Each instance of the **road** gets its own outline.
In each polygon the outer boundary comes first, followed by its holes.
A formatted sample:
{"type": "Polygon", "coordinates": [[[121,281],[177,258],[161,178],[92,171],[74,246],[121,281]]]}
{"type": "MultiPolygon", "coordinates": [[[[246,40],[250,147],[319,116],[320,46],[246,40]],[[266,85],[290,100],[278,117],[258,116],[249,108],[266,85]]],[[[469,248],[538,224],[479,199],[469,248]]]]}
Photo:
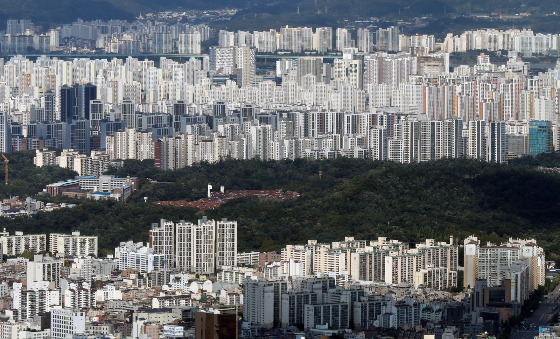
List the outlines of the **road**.
{"type": "Polygon", "coordinates": [[[559,283],[551,293],[547,295],[543,301],[525,322],[520,329],[513,329],[510,337],[518,339],[532,339],[536,336],[538,336],[538,332],[539,326],[546,326],[558,308],[560,296],[560,285],[559,283]]]}

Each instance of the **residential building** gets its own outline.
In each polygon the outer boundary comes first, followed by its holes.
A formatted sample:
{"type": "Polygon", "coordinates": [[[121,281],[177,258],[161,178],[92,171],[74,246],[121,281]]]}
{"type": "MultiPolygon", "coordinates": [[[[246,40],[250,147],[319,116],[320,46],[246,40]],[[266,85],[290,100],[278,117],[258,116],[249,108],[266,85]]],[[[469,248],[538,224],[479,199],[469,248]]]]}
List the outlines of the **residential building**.
{"type": "Polygon", "coordinates": [[[553,136],[552,125],[551,121],[529,121],[529,132],[528,153],[532,155],[536,155],[542,153],[548,153],[554,151],[553,144],[553,136]]]}
{"type": "Polygon", "coordinates": [[[74,311],[68,308],[55,308],[51,310],[51,337],[54,339],[64,339],[72,335],[85,333],[86,314],[82,311],[74,311]]]}
{"type": "Polygon", "coordinates": [[[521,270],[513,270],[513,267],[523,267],[519,265],[527,265],[529,276],[528,281],[529,291],[533,291],[545,283],[545,253],[541,246],[540,248],[534,239],[515,239],[511,238],[506,242],[500,245],[489,243],[485,245],[481,245],[477,237],[471,236],[464,240],[465,252],[465,263],[464,284],[465,288],[473,288],[477,279],[482,279],[486,280],[489,287],[499,286],[504,278],[511,275],[511,280],[516,280],[514,272],[521,270]]]}
{"type": "Polygon", "coordinates": [[[81,235],[79,231],[75,231],[70,234],[51,233],[49,236],[49,249],[51,253],[57,256],[72,256],[77,257],[94,256],[98,255],[98,236],[87,236],[81,235]]]}
{"type": "Polygon", "coordinates": [[[3,255],[14,256],[20,255],[25,251],[35,254],[39,254],[47,251],[46,240],[46,234],[28,235],[24,235],[23,232],[17,231],[11,237],[8,232],[4,229],[4,232],[0,232],[0,248],[3,255]]]}

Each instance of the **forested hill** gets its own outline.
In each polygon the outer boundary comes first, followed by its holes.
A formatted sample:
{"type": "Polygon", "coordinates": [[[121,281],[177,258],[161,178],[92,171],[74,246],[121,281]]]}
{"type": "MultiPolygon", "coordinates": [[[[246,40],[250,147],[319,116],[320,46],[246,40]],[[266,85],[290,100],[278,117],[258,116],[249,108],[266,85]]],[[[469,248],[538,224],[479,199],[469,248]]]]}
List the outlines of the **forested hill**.
{"type": "Polygon", "coordinates": [[[194,9],[203,10],[207,9],[240,8],[247,6],[248,0],[215,0],[211,1],[195,0],[16,0],[0,0],[0,27],[5,30],[5,23],[7,19],[20,19],[24,18],[31,19],[34,23],[47,26],[52,26],[72,22],[79,18],[86,20],[102,20],[119,19],[132,20],[140,14],[160,11],[194,9]]]}
{"type": "MultiPolygon", "coordinates": [[[[446,239],[453,234],[459,240],[470,234],[475,234],[486,240],[497,242],[508,237],[536,237],[549,253],[549,259],[559,260],[560,250],[560,174],[541,171],[536,166],[560,167],[559,155],[551,155],[523,159],[506,166],[461,159],[405,165],[388,162],[375,162],[370,160],[340,159],[325,161],[311,161],[303,160],[274,162],[246,161],[226,161],[211,165],[204,164],[175,171],[162,171],[153,167],[152,162],[126,161],[124,168],[112,170],[113,175],[140,175],[142,188],[126,203],[83,201],[78,207],[45,213],[26,219],[14,219],[0,218],[0,229],[6,227],[9,231],[20,230],[27,232],[68,232],[75,230],[100,236],[101,253],[111,251],[119,242],[128,240],[147,241],[150,224],[161,219],[194,221],[204,215],[214,218],[226,218],[239,221],[239,250],[276,250],[288,243],[304,243],[308,239],[331,241],[348,236],[365,239],[382,236],[415,242],[428,238],[446,239]],[[157,200],[178,199],[195,200],[205,196],[208,183],[228,189],[256,189],[279,188],[301,192],[301,198],[281,202],[265,201],[249,198],[233,200],[214,210],[203,212],[190,208],[158,206],[150,202],[157,200]],[[148,203],[143,202],[143,197],[148,197],[148,203]]],[[[47,168],[48,173],[59,175],[56,168],[47,168]]]]}
{"type": "Polygon", "coordinates": [[[422,17],[433,17],[428,27],[415,27],[420,32],[443,36],[448,32],[457,32],[465,29],[488,28],[495,28],[528,27],[544,32],[558,32],[557,28],[549,23],[558,22],[558,16],[553,12],[560,13],[560,2],[552,0],[501,0],[491,1],[473,0],[467,1],[453,0],[301,0],[284,0],[249,7],[237,13],[228,24],[228,28],[246,30],[276,28],[287,25],[298,26],[342,26],[348,21],[358,20],[366,23],[372,19],[384,18],[383,22],[374,22],[373,25],[387,25],[390,21],[395,24],[399,21],[422,17]],[[512,21],[502,21],[495,18],[487,20],[475,20],[465,17],[474,14],[498,14],[517,15],[521,13],[530,13],[528,17],[518,16],[512,21]],[[545,22],[550,25],[540,25],[545,22]]]}
{"type": "MultiPolygon", "coordinates": [[[[86,20],[103,19],[123,19],[132,20],[141,13],[145,13],[172,10],[237,8],[243,10],[227,25],[231,28],[247,30],[271,28],[277,28],[283,25],[338,26],[342,20],[368,20],[373,17],[383,17],[396,21],[404,19],[429,15],[448,18],[450,13],[462,15],[474,13],[502,13],[507,14],[530,13],[542,18],[555,12],[560,12],[560,2],[553,0],[497,0],[493,1],[471,0],[467,1],[455,0],[285,0],[268,1],[260,0],[216,0],[210,1],[194,0],[39,0],[0,0],[0,28],[4,25],[6,19],[28,18],[41,25],[48,26],[71,22],[79,18],[86,20]]],[[[484,25],[493,25],[492,21],[484,25]]],[[[455,26],[461,22],[453,22],[455,26]]],[[[445,23],[439,23],[447,27],[445,23]]]]}

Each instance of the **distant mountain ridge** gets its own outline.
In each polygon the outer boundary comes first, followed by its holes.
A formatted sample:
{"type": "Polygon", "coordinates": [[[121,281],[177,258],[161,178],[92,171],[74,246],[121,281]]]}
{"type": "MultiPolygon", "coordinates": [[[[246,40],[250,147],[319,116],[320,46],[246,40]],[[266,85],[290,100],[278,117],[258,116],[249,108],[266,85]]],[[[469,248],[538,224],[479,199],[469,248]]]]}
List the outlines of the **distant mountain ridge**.
{"type": "Polygon", "coordinates": [[[288,0],[281,3],[269,6],[255,6],[239,12],[233,19],[230,26],[237,29],[242,25],[259,27],[303,24],[316,26],[323,25],[336,26],[338,22],[344,19],[352,20],[384,17],[393,20],[404,19],[429,15],[439,17],[452,13],[461,14],[485,14],[498,13],[509,14],[528,13],[540,15],[549,14],[555,11],[560,13],[560,2],[549,0],[538,1],[534,0],[498,0],[492,1],[472,0],[468,1],[454,0],[377,0],[371,1],[359,0],[288,0]]]}
{"type": "Polygon", "coordinates": [[[200,0],[34,0],[0,0],[0,28],[4,25],[6,19],[28,18],[41,25],[68,23],[80,18],[85,20],[102,19],[125,19],[130,20],[142,13],[179,9],[187,9],[245,8],[236,15],[229,26],[241,29],[245,26],[249,29],[264,27],[277,27],[288,24],[292,25],[297,24],[314,26],[335,25],[337,21],[345,19],[354,20],[360,18],[365,19],[373,17],[389,17],[394,19],[430,15],[436,16],[448,13],[466,14],[471,13],[488,13],[496,12],[512,14],[524,12],[536,14],[548,14],[555,11],[560,13],[560,2],[553,0],[497,0],[493,1],[473,0],[468,1],[454,0],[373,0],[282,0],[278,1],[224,0],[205,1],[200,0]]]}
{"type": "Polygon", "coordinates": [[[56,24],[70,23],[79,18],[86,20],[103,19],[101,20],[118,19],[132,20],[141,13],[180,9],[205,9],[234,8],[243,8],[246,4],[247,0],[215,0],[211,1],[195,0],[80,0],[20,0],[16,1],[0,0],[0,27],[5,28],[6,19],[30,19],[36,24],[46,26],[56,24]]]}

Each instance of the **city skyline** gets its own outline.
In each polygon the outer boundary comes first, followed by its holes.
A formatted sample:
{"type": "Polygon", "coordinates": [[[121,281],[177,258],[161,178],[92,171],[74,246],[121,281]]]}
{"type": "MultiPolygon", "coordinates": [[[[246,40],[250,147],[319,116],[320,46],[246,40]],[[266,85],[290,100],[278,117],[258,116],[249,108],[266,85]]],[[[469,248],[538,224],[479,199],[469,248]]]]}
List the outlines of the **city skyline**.
{"type": "MultiPolygon", "coordinates": [[[[560,33],[506,24],[557,16],[534,12],[534,4],[526,4],[527,12],[472,14],[452,1],[426,7],[442,7],[443,14],[421,16],[417,3],[402,8],[403,20],[391,15],[356,19],[354,3],[336,25],[327,18],[327,11],[341,11],[332,4],[296,5],[300,25],[278,24],[272,29],[277,4],[270,4],[270,23],[239,28],[238,21],[251,13],[259,21],[261,3],[236,2],[229,9],[145,12],[130,20],[69,20],[57,26],[38,26],[30,19],[8,19],[0,37],[0,151],[5,163],[5,199],[0,202],[0,222],[6,226],[0,234],[0,339],[329,338],[558,338],[559,278],[556,188],[560,187],[556,152],[560,151],[560,64],[560,33]],[[430,25],[450,17],[457,26],[436,31],[430,25]],[[310,7],[324,20],[306,26],[310,7]],[[463,20],[493,21],[496,25],[458,24],[463,20]]],[[[292,4],[285,3],[287,13],[293,12],[292,4]]]]}

